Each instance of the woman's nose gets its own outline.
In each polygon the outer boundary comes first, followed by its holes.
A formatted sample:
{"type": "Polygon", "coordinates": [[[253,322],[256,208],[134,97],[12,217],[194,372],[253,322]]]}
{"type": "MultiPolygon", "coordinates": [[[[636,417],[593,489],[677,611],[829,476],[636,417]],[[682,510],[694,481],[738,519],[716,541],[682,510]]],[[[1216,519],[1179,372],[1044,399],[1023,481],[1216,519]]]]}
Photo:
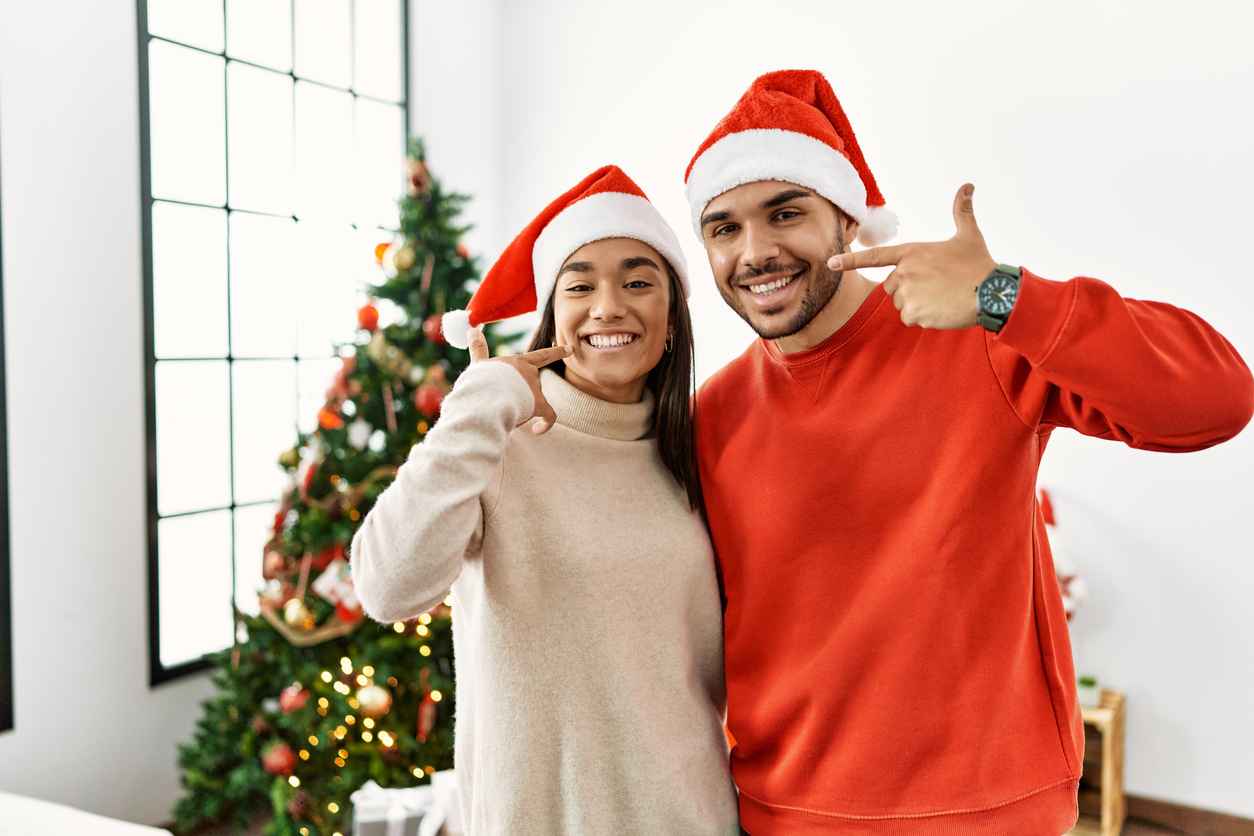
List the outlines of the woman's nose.
{"type": "Polygon", "coordinates": [[[625,314],[625,306],[618,293],[612,290],[603,290],[598,292],[590,312],[594,319],[612,320],[622,318],[625,314]]]}

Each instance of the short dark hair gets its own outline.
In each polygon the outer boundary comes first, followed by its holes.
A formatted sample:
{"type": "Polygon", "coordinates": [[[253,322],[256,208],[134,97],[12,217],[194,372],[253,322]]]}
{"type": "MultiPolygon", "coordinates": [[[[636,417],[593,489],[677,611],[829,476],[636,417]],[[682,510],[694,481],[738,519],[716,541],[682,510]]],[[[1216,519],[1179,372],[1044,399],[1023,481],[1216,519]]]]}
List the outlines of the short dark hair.
{"type": "MultiPolygon", "coordinates": [[[[656,438],[662,462],[686,492],[691,509],[704,511],[694,443],[692,393],[695,383],[694,341],[691,320],[682,286],[672,266],[663,259],[670,286],[669,318],[673,328],[672,349],[664,354],[647,376],[646,387],[654,394],[655,406],[651,436],[656,438]]],[[[547,301],[540,323],[527,350],[533,351],[554,345],[556,336],[553,293],[547,301]]],[[[560,360],[548,366],[565,377],[565,364],[560,360]]]]}

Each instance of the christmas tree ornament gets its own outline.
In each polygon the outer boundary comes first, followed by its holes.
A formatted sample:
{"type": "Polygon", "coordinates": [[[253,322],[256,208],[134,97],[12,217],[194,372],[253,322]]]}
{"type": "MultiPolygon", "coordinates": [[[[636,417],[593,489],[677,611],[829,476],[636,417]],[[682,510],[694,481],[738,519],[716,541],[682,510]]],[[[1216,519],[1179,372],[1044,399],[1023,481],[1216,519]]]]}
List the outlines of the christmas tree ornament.
{"type": "Polygon", "coordinates": [[[292,819],[300,821],[308,819],[313,805],[310,795],[302,789],[297,789],[289,799],[286,808],[288,814],[292,819]]]}
{"type": "Polygon", "coordinates": [[[294,597],[286,602],[283,607],[284,615],[284,620],[288,626],[300,631],[308,631],[313,629],[315,625],[315,618],[302,599],[298,597],[294,597]]]}
{"type": "Polygon", "coordinates": [[[441,316],[437,314],[433,314],[423,322],[423,331],[428,341],[437,346],[445,344],[445,338],[443,331],[441,316]]]}
{"type": "Polygon", "coordinates": [[[310,698],[310,691],[298,683],[293,683],[281,691],[279,698],[279,705],[283,714],[290,714],[303,708],[310,698]]]}
{"type": "Polygon", "coordinates": [[[374,683],[358,688],[355,695],[361,707],[361,713],[373,719],[377,719],[387,714],[392,706],[392,696],[387,690],[374,683]]]}
{"type": "Polygon", "coordinates": [[[386,241],[377,243],[374,249],[374,256],[377,265],[382,266],[384,262],[385,254],[391,245],[391,241],[386,241]]]}
{"type": "Polygon", "coordinates": [[[461,259],[467,260],[471,257],[470,252],[464,243],[459,242],[456,247],[456,253],[461,259]]]}
{"type": "Polygon", "coordinates": [[[278,458],[278,463],[283,467],[289,469],[296,467],[299,463],[300,459],[300,453],[298,448],[291,448],[280,454],[278,458]]]}
{"type": "Polygon", "coordinates": [[[417,723],[416,736],[420,742],[425,743],[435,725],[437,713],[436,704],[429,683],[429,667],[423,667],[420,672],[419,687],[423,695],[420,701],[417,713],[417,723]]]}
{"type": "Polygon", "coordinates": [[[274,579],[286,571],[287,563],[287,557],[280,552],[273,550],[267,550],[264,555],[263,562],[263,578],[267,580],[274,579]]]}
{"type": "Polygon", "coordinates": [[[358,418],[348,425],[348,442],[355,449],[359,451],[364,450],[368,443],[373,430],[370,424],[362,418],[358,418]]]}
{"type": "Polygon", "coordinates": [[[415,390],[414,399],[415,406],[425,415],[429,418],[434,418],[439,412],[441,404],[445,394],[443,389],[437,385],[430,383],[425,383],[415,390]]]}
{"type": "Polygon", "coordinates": [[[291,775],[294,771],[296,764],[296,756],[288,744],[280,741],[270,744],[262,751],[261,758],[262,767],[267,772],[273,775],[291,775]]]}
{"type": "Polygon", "coordinates": [[[415,364],[410,370],[408,377],[408,381],[412,386],[416,386],[423,382],[426,378],[427,370],[421,366],[415,364]]]}
{"type": "Polygon", "coordinates": [[[262,714],[255,715],[250,724],[253,733],[260,737],[267,735],[271,732],[272,728],[270,724],[262,714]]]}
{"type": "Polygon", "coordinates": [[[379,311],[373,304],[368,303],[357,310],[357,315],[358,327],[370,332],[375,332],[378,326],[379,316],[379,311]]]}
{"type": "Polygon", "coordinates": [[[416,262],[416,251],[410,246],[406,245],[397,250],[393,257],[393,262],[396,268],[400,272],[405,272],[411,269],[416,262]]]}
{"type": "Polygon", "coordinates": [[[329,407],[324,407],[319,412],[318,418],[320,428],[326,430],[333,430],[343,428],[345,422],[338,412],[329,407]]]}
{"type": "Polygon", "coordinates": [[[420,159],[410,159],[407,163],[408,187],[408,193],[411,198],[423,197],[428,194],[431,186],[431,178],[424,160],[420,159]]]}

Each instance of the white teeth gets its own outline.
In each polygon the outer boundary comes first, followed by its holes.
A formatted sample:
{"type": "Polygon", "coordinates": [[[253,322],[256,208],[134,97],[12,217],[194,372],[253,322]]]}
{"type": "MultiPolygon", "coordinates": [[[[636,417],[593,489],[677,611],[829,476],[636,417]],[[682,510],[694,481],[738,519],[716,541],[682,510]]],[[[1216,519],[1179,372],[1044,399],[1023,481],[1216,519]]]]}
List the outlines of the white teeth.
{"type": "Polygon", "coordinates": [[[622,346],[632,342],[636,339],[636,335],[629,334],[601,335],[588,335],[587,340],[593,347],[600,348],[610,348],[622,346]]]}
{"type": "Polygon", "coordinates": [[[762,294],[769,293],[782,288],[791,283],[795,277],[789,276],[769,283],[749,286],[749,290],[755,294],[762,294]]]}

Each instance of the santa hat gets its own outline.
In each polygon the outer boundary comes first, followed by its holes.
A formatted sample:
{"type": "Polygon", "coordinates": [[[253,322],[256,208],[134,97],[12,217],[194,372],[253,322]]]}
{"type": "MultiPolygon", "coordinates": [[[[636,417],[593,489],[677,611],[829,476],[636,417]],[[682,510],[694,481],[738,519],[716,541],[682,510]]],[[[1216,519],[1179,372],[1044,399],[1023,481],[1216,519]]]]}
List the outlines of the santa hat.
{"type": "Polygon", "coordinates": [[[537,310],[549,298],[561,266],[572,253],[587,244],[609,238],[633,238],[649,245],[667,260],[679,278],[686,299],[689,290],[685,261],[676,235],[642,191],[620,168],[610,165],[597,169],[547,206],[508,245],[475,292],[466,310],[456,310],[445,313],[442,319],[444,337],[453,347],[467,348],[469,328],[537,310]]]}
{"type": "Polygon", "coordinates": [[[709,202],[723,193],[744,183],[777,179],[810,188],[826,198],[859,223],[858,240],[869,247],[884,242],[896,235],[897,217],[884,207],[885,201],[862,154],[852,128],[825,76],[814,70],[782,70],[759,76],[698,149],[684,175],[696,235],[701,236],[700,218],[709,202]]]}

